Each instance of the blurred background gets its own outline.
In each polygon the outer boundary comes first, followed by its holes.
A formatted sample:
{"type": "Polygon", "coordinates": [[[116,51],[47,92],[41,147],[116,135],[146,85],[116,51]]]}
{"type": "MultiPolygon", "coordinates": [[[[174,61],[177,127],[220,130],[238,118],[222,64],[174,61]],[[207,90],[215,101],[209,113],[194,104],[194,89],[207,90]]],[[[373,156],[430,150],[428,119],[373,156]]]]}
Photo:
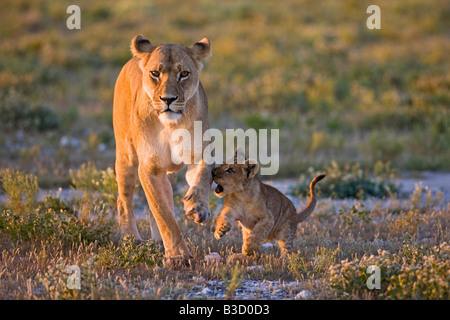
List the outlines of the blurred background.
{"type": "Polygon", "coordinates": [[[66,186],[70,184],[69,171],[91,160],[100,168],[112,167],[115,160],[115,147],[112,124],[112,106],[114,85],[121,68],[131,57],[128,44],[140,32],[153,43],[178,42],[188,46],[206,36],[212,43],[213,55],[202,70],[201,79],[208,96],[211,126],[217,128],[280,128],[280,177],[296,177],[312,166],[317,169],[330,165],[331,160],[343,165],[357,165],[370,169],[377,165],[387,165],[399,171],[450,170],[450,2],[445,0],[383,1],[336,0],[313,1],[301,0],[221,1],[206,0],[192,1],[129,1],[73,1],[18,0],[0,2],[0,168],[13,168],[36,174],[42,187],[66,186]],[[370,30],[366,28],[367,6],[377,4],[381,9],[381,30],[370,30]],[[66,9],[71,3],[81,7],[81,30],[68,30],[66,9]]]}

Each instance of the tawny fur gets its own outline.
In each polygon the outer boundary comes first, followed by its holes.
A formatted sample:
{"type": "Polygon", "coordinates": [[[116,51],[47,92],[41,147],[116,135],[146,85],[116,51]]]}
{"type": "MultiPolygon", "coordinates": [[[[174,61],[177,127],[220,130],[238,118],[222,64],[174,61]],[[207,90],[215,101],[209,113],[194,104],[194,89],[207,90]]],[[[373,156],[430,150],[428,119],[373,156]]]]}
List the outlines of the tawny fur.
{"type": "MultiPolygon", "coordinates": [[[[137,240],[141,240],[134,216],[133,194],[137,176],[139,178],[153,216],[152,239],[156,241],[162,240],[167,257],[191,258],[191,254],[184,241],[174,215],[174,207],[171,183],[176,180],[176,172],[182,169],[185,163],[194,163],[193,159],[187,159],[179,165],[172,163],[171,152],[179,143],[171,140],[171,133],[178,128],[187,129],[193,137],[194,121],[201,121],[203,131],[209,128],[207,113],[207,98],[199,79],[199,73],[203,62],[211,53],[209,41],[204,39],[190,47],[174,43],[170,43],[154,46],[140,34],[131,41],[131,50],[134,57],[126,63],[119,75],[115,86],[114,97],[113,122],[116,145],[116,159],[115,168],[118,187],[118,203],[119,223],[123,234],[133,234],[137,240]],[[167,103],[166,98],[170,98],[172,103],[167,103]]],[[[188,165],[186,178],[190,187],[184,199],[184,208],[187,216],[199,223],[206,223],[210,216],[209,205],[209,193],[212,181],[211,166],[203,162],[188,165]]]]}
{"type": "Polygon", "coordinates": [[[256,253],[265,241],[277,240],[283,256],[293,250],[293,243],[298,223],[304,221],[313,211],[317,202],[314,185],[326,176],[324,175],[316,176],[310,183],[311,197],[307,206],[302,211],[297,212],[292,202],[277,189],[260,181],[256,174],[259,165],[246,160],[245,164],[224,164],[213,170],[213,179],[218,185],[215,191],[216,196],[224,197],[223,208],[216,222],[215,238],[219,239],[227,233],[234,222],[238,221],[242,228],[243,242],[242,253],[247,256],[256,253]]]}

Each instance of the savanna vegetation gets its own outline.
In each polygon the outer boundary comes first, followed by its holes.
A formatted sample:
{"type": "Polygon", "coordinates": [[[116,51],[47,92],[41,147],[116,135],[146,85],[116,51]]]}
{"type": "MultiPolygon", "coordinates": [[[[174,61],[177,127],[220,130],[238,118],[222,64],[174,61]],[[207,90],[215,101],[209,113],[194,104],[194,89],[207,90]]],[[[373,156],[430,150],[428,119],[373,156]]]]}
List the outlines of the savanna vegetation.
{"type": "MultiPolygon", "coordinates": [[[[242,238],[236,225],[220,242],[213,238],[215,220],[223,204],[217,198],[211,197],[212,221],[205,226],[200,226],[189,220],[180,212],[182,196],[186,190],[176,191],[176,217],[194,257],[187,267],[164,265],[163,248],[150,240],[137,244],[132,237],[120,237],[115,211],[114,195],[84,187],[74,187],[72,196],[66,199],[56,192],[38,200],[39,187],[37,177],[6,169],[0,176],[8,201],[0,210],[0,245],[2,249],[0,271],[0,299],[237,299],[241,298],[294,299],[303,291],[308,291],[311,299],[448,299],[450,282],[449,209],[442,201],[418,188],[407,201],[392,197],[387,203],[380,199],[373,208],[366,208],[362,201],[337,204],[330,199],[321,201],[315,213],[298,228],[294,244],[296,251],[283,259],[277,247],[266,248],[255,258],[244,261],[228,259],[242,247],[242,238]],[[368,290],[366,283],[369,275],[366,268],[374,264],[381,269],[380,289],[368,290]],[[68,285],[68,266],[80,267],[80,288],[72,288],[68,285]],[[219,259],[205,259],[213,252],[219,253],[219,259]],[[249,285],[253,285],[253,291],[245,291],[249,285]]],[[[85,167],[73,174],[73,185],[88,186],[94,176],[100,177],[97,181],[106,191],[112,185],[111,172],[85,167]]],[[[138,228],[147,240],[151,233],[148,218],[138,218],[138,228]]],[[[138,193],[137,204],[145,203],[144,194],[138,193]]]]}
{"type": "MultiPolygon", "coordinates": [[[[203,0],[193,1],[77,1],[81,9],[81,30],[68,30],[66,25],[68,1],[21,0],[0,2],[0,299],[183,299],[240,298],[241,289],[254,279],[268,285],[268,294],[256,291],[255,298],[295,298],[301,290],[307,290],[317,299],[449,299],[450,268],[449,206],[420,185],[408,199],[399,199],[391,178],[402,171],[450,170],[450,40],[450,3],[444,0],[376,1],[382,12],[381,30],[366,29],[366,9],[373,1],[344,0],[222,1],[203,0]],[[204,256],[214,251],[225,257],[240,250],[242,243],[237,227],[219,242],[213,238],[213,225],[222,203],[211,196],[212,221],[203,227],[190,222],[182,212],[183,181],[175,188],[175,214],[194,256],[191,267],[176,269],[163,265],[162,248],[150,240],[138,245],[132,238],[120,238],[115,217],[116,186],[112,168],[115,148],[112,126],[113,86],[123,64],[130,58],[129,43],[140,32],[154,43],[177,42],[190,45],[206,36],[212,41],[213,55],[200,75],[208,96],[211,126],[221,129],[231,128],[280,129],[280,177],[300,177],[290,194],[304,197],[309,178],[317,172],[326,172],[329,178],[320,187],[321,201],[315,213],[297,229],[296,252],[282,259],[277,248],[268,250],[256,259],[238,263],[204,261],[204,256]],[[367,290],[368,265],[379,265],[382,277],[380,290],[367,290]],[[66,281],[70,264],[81,267],[81,289],[69,289],[66,281]],[[373,207],[364,203],[366,198],[375,198],[373,207]],[[344,199],[338,205],[331,199],[344,199]]],[[[138,226],[146,240],[150,237],[149,219],[140,218],[138,226]]],[[[138,192],[136,209],[148,210],[142,193],[138,192]]]]}
{"type": "Polygon", "coordinates": [[[37,175],[43,185],[61,186],[70,182],[68,168],[75,169],[89,160],[105,168],[114,163],[114,141],[112,129],[112,102],[115,79],[124,63],[130,58],[129,43],[134,35],[142,33],[154,43],[177,42],[189,45],[205,36],[210,38],[213,46],[213,56],[207,64],[201,77],[209,99],[211,126],[218,128],[280,128],[280,176],[298,175],[313,165],[318,169],[330,165],[330,158],[344,165],[358,163],[364,168],[371,168],[378,161],[390,161],[392,166],[404,170],[449,170],[450,144],[449,121],[450,89],[448,53],[450,49],[448,37],[450,8],[447,1],[378,1],[382,11],[382,29],[369,31],[366,27],[368,1],[323,1],[319,3],[307,1],[188,1],[117,1],[113,4],[106,1],[80,1],[82,30],[68,30],[66,25],[68,1],[20,0],[0,4],[0,88],[1,166],[19,168],[37,175]]]}

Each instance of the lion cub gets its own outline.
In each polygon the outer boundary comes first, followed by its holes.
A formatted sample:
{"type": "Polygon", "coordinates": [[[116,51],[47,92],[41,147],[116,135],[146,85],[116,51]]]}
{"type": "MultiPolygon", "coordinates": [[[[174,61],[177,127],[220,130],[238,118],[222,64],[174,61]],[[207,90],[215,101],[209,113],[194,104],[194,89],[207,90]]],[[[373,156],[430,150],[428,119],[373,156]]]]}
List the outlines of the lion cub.
{"type": "Polygon", "coordinates": [[[283,256],[293,250],[293,242],[298,222],[304,221],[313,211],[317,202],[314,187],[317,182],[323,179],[326,175],[318,175],[311,181],[310,186],[311,197],[307,206],[297,213],[293,204],[287,197],[274,187],[265,184],[256,176],[259,166],[247,159],[244,164],[223,164],[213,170],[213,179],[217,184],[215,195],[224,199],[223,209],[217,219],[214,236],[218,240],[229,231],[233,222],[238,221],[242,227],[243,238],[244,242],[242,250],[243,255],[252,255],[260,248],[264,241],[277,240],[283,256]]]}

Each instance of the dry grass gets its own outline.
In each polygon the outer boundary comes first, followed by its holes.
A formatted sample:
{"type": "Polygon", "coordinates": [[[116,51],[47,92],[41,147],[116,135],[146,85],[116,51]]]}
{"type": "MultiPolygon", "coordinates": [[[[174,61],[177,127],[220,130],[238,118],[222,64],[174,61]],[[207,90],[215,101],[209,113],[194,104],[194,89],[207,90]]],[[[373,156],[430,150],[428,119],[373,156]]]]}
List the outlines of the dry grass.
{"type": "MultiPolygon", "coordinates": [[[[31,212],[15,213],[6,205],[0,218],[0,247],[2,251],[0,275],[0,299],[241,299],[245,298],[270,299],[294,299],[302,289],[310,291],[314,299],[449,299],[448,283],[450,274],[448,262],[450,207],[432,197],[422,196],[422,189],[408,200],[380,199],[369,210],[361,200],[357,205],[351,205],[352,201],[337,204],[331,199],[321,199],[315,213],[298,227],[294,246],[297,250],[286,258],[281,257],[278,247],[266,248],[256,257],[243,261],[228,259],[241,250],[242,240],[237,225],[221,240],[215,240],[213,236],[215,221],[222,203],[212,197],[213,219],[205,226],[200,226],[187,219],[181,211],[180,201],[176,201],[177,219],[194,258],[189,267],[163,266],[162,249],[149,241],[137,246],[132,239],[120,239],[116,219],[110,214],[114,212],[113,204],[104,201],[101,194],[89,194],[82,196],[84,201],[39,202],[31,212]],[[369,264],[377,264],[382,269],[382,289],[370,291],[364,284],[368,276],[364,271],[369,264]],[[81,289],[69,289],[67,268],[72,264],[81,268],[81,289]],[[222,257],[220,262],[204,260],[213,251],[222,257]],[[54,203],[71,208],[71,212],[53,208],[54,203]]],[[[151,237],[148,218],[139,218],[138,226],[144,238],[151,237]]]]}
{"type": "MultiPolygon", "coordinates": [[[[134,35],[142,33],[154,43],[177,42],[189,45],[205,36],[212,40],[213,56],[202,72],[201,79],[209,98],[211,127],[220,128],[280,128],[280,176],[298,175],[312,166],[319,171],[330,164],[331,158],[341,165],[359,165],[363,169],[372,168],[380,161],[388,163],[399,172],[406,170],[449,170],[450,147],[449,2],[444,0],[378,1],[382,11],[382,30],[370,31],[365,26],[368,1],[230,1],[114,1],[77,1],[82,11],[82,30],[72,32],[66,28],[66,3],[41,0],[1,1],[0,15],[0,168],[18,169],[38,177],[40,187],[68,187],[71,183],[70,169],[76,170],[89,160],[103,170],[114,163],[114,142],[112,126],[112,102],[114,83],[123,64],[130,58],[129,43],[134,35]]],[[[448,278],[449,206],[436,199],[417,201],[418,193],[404,204],[394,198],[373,208],[342,206],[323,198],[315,214],[298,228],[295,246],[299,251],[288,259],[280,258],[278,250],[269,251],[254,260],[235,266],[225,263],[205,263],[202,258],[210,252],[218,252],[223,258],[240,251],[241,239],[236,229],[219,242],[212,237],[214,218],[205,228],[193,224],[179,211],[177,217],[196,262],[189,268],[175,269],[159,266],[160,256],[150,242],[145,249],[121,242],[114,217],[113,181],[104,179],[111,172],[104,170],[98,177],[101,189],[97,190],[88,183],[77,185],[90,195],[69,201],[58,195],[31,205],[21,200],[24,210],[16,210],[8,204],[0,209],[0,299],[127,299],[242,298],[257,280],[261,290],[255,290],[257,298],[294,298],[301,289],[309,290],[315,298],[331,299],[448,298],[448,278]],[[366,290],[361,272],[368,262],[378,263],[386,271],[382,289],[377,291],[366,290]],[[65,268],[74,264],[81,267],[81,290],[67,289],[65,268]],[[409,290],[408,282],[418,284],[409,290]]],[[[149,237],[148,220],[140,219],[139,226],[143,235],[149,237]]],[[[212,199],[216,214],[221,202],[212,199]]]]}

